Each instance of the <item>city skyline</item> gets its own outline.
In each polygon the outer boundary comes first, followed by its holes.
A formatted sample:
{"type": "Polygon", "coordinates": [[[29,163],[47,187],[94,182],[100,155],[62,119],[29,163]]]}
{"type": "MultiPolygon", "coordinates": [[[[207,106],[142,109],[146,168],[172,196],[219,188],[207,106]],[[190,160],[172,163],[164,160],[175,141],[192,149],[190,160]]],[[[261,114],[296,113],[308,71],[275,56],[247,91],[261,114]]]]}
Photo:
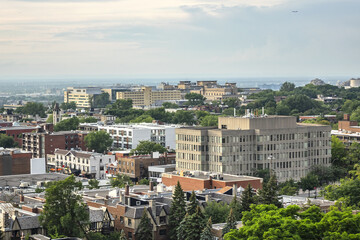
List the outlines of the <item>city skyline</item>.
{"type": "Polygon", "coordinates": [[[357,23],[360,19],[356,11],[360,7],[360,3],[354,0],[308,1],[275,0],[267,1],[234,1],[219,2],[211,0],[163,1],[152,1],[150,6],[145,0],[100,1],[88,0],[58,0],[54,1],[32,0],[2,1],[0,35],[0,65],[1,79],[49,77],[54,79],[65,77],[79,78],[124,77],[214,77],[253,77],[344,76],[358,77],[359,53],[358,43],[360,39],[357,23]]]}

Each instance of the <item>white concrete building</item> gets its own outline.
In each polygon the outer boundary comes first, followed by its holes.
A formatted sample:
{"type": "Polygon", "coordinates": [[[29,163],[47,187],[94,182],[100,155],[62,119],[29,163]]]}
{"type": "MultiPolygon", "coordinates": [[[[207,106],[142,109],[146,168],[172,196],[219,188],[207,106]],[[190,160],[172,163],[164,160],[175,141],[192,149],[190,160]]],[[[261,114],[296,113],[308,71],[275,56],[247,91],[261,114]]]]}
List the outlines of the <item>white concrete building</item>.
{"type": "Polygon", "coordinates": [[[47,161],[48,167],[52,167],[56,169],[62,169],[66,172],[71,172],[75,170],[81,171],[81,174],[87,175],[91,175],[97,179],[104,179],[106,176],[105,164],[115,163],[115,156],[92,152],[80,151],[74,150],[70,150],[56,149],[54,154],[47,154],[47,161]]]}
{"type": "Polygon", "coordinates": [[[181,127],[178,125],[161,125],[150,123],[143,123],[139,124],[126,124],[116,125],[100,126],[98,127],[99,131],[103,130],[109,133],[113,139],[113,147],[123,149],[131,149],[136,148],[140,141],[146,141],[144,140],[152,141],[158,143],[164,147],[171,149],[175,149],[175,129],[181,127]]]}

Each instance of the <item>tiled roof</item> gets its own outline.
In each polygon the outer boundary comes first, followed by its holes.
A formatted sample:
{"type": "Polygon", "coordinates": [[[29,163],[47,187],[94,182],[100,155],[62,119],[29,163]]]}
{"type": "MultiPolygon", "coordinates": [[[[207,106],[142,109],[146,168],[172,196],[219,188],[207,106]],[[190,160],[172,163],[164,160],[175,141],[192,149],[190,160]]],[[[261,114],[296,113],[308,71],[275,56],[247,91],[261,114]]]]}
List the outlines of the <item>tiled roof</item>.
{"type": "Polygon", "coordinates": [[[217,192],[217,193],[221,193],[224,194],[233,188],[229,186],[226,186],[224,187],[218,191],[217,192]]]}

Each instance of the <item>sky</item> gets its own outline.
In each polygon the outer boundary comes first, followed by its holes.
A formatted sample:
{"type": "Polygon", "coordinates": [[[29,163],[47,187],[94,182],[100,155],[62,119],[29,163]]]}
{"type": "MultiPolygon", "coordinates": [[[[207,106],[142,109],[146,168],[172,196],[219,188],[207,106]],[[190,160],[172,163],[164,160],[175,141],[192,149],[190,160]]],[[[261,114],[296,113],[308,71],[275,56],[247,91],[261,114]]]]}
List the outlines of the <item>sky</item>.
{"type": "Polygon", "coordinates": [[[60,78],[155,77],[253,77],[346,76],[359,77],[360,55],[360,0],[355,0],[0,0],[0,79],[31,78],[60,78]]]}

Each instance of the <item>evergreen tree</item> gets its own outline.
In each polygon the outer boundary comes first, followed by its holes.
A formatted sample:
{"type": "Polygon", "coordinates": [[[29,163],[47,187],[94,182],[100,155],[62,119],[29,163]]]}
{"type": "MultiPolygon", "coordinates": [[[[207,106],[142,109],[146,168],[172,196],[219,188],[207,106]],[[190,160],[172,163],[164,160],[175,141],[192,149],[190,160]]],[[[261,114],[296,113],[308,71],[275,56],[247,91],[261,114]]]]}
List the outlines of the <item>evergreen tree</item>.
{"type": "Polygon", "coordinates": [[[226,224],[224,228],[223,229],[222,234],[223,236],[227,233],[231,231],[232,229],[236,229],[236,224],[237,224],[234,213],[233,214],[233,209],[230,209],[229,216],[228,216],[226,224]]]}
{"type": "Polygon", "coordinates": [[[230,206],[230,209],[233,209],[233,212],[236,220],[239,221],[240,221],[242,216],[241,211],[241,206],[238,200],[237,201],[237,196],[234,196],[232,201],[231,202],[229,206],[230,206]]]}
{"type": "Polygon", "coordinates": [[[194,191],[192,191],[192,193],[189,199],[189,203],[190,202],[187,208],[187,212],[190,216],[191,215],[195,213],[198,206],[198,201],[196,197],[196,195],[194,191]]]}
{"type": "Polygon", "coordinates": [[[279,201],[277,189],[276,176],[274,175],[272,175],[267,183],[263,185],[263,190],[262,188],[259,192],[259,201],[261,204],[265,204],[270,205],[268,204],[273,204],[278,207],[282,207],[282,203],[279,201]]]}
{"type": "Polygon", "coordinates": [[[201,211],[200,207],[198,206],[195,213],[191,215],[187,214],[185,218],[183,219],[178,228],[177,235],[177,239],[180,240],[189,240],[200,239],[200,236],[205,225],[205,220],[204,216],[201,211]]]}
{"type": "Polygon", "coordinates": [[[212,225],[211,216],[208,220],[208,221],[200,236],[200,240],[213,240],[214,237],[212,233],[212,225]]]}
{"type": "Polygon", "coordinates": [[[174,240],[177,239],[177,229],[184,218],[186,213],[186,206],[184,197],[184,193],[179,182],[178,182],[175,188],[175,190],[173,196],[172,204],[170,209],[169,222],[169,231],[170,239],[174,240]]]}
{"type": "Polygon", "coordinates": [[[126,235],[123,229],[122,229],[120,233],[119,240],[128,240],[126,237],[126,235]]]}
{"type": "Polygon", "coordinates": [[[152,234],[152,226],[147,214],[147,209],[145,208],[141,219],[138,227],[135,234],[135,238],[138,240],[151,240],[153,239],[152,234]]]}
{"type": "Polygon", "coordinates": [[[252,188],[250,184],[248,184],[248,185],[243,192],[241,196],[241,211],[248,211],[252,210],[250,208],[251,204],[256,204],[257,201],[255,193],[254,193],[252,188]]]}

